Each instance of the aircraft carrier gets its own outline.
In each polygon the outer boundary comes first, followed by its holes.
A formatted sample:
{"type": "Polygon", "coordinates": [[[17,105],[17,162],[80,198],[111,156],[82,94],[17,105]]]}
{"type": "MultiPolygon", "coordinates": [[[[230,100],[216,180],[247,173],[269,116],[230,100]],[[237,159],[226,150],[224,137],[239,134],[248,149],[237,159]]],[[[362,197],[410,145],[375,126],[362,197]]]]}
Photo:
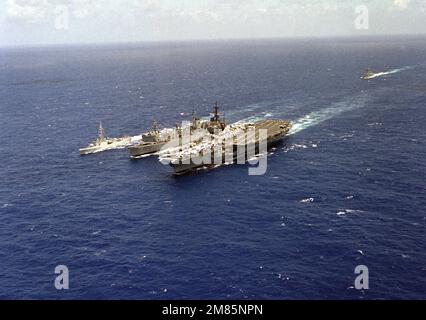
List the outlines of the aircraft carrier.
{"type": "MultiPolygon", "coordinates": [[[[160,154],[159,160],[164,164],[168,164],[173,168],[175,175],[180,175],[188,173],[200,168],[206,168],[219,166],[223,164],[240,163],[244,163],[248,161],[251,156],[256,156],[261,152],[267,150],[261,150],[262,145],[269,147],[275,144],[284,138],[288,133],[292,126],[290,122],[285,120],[262,120],[252,123],[238,123],[227,126],[219,133],[211,134],[211,139],[205,139],[202,142],[190,145],[185,148],[180,148],[170,149],[160,154]],[[249,149],[253,151],[253,154],[248,153],[249,149]]],[[[209,138],[207,134],[205,137],[209,138]]]]}

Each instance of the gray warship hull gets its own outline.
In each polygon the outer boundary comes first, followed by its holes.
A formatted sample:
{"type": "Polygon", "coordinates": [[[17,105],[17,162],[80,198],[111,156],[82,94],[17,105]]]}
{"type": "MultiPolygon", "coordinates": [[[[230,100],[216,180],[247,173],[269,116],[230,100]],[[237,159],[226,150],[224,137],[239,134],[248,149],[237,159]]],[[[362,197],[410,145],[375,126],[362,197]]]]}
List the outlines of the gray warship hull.
{"type": "Polygon", "coordinates": [[[254,123],[254,138],[251,143],[247,143],[246,137],[234,142],[231,150],[219,150],[215,154],[215,150],[213,150],[207,159],[201,155],[199,156],[192,156],[189,159],[176,161],[172,161],[168,164],[173,168],[175,175],[183,175],[202,168],[209,168],[219,166],[223,164],[242,163],[249,161],[253,154],[249,154],[248,150],[254,150],[254,155],[259,155],[259,151],[261,143],[258,132],[262,129],[267,129],[266,142],[267,149],[281,141],[286,137],[292,125],[288,121],[280,120],[262,120],[254,123]],[[241,149],[245,150],[242,154],[241,149]]]}
{"type": "Polygon", "coordinates": [[[127,147],[131,156],[131,158],[137,158],[146,155],[158,152],[162,149],[161,148],[168,142],[158,142],[154,143],[147,143],[139,145],[127,147]]]}

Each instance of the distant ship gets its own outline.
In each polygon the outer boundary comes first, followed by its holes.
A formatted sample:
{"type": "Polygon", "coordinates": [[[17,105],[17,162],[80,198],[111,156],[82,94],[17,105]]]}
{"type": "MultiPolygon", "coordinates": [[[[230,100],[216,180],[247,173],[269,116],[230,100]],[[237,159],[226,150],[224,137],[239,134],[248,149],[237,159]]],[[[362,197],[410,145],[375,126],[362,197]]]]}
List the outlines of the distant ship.
{"type": "Polygon", "coordinates": [[[369,69],[366,69],[366,70],[363,74],[361,78],[364,80],[368,80],[373,78],[376,74],[376,73],[369,69]]]}
{"type": "MultiPolygon", "coordinates": [[[[268,148],[284,138],[288,133],[292,126],[291,122],[284,120],[261,120],[253,123],[237,123],[226,126],[222,132],[216,134],[216,141],[222,139],[225,141],[232,141],[230,151],[225,144],[218,148],[214,141],[192,145],[185,148],[175,148],[160,154],[159,160],[164,164],[168,164],[173,168],[175,175],[180,175],[188,173],[202,167],[210,167],[217,166],[215,162],[218,158],[221,164],[226,163],[227,158],[231,158],[234,164],[236,160],[240,161],[238,152],[243,147],[247,149],[252,146],[255,154],[259,153],[260,141],[264,142],[259,133],[261,129],[266,129],[267,133],[266,138],[266,144],[268,148]],[[205,164],[205,158],[204,151],[210,151],[209,165],[205,164]]],[[[243,163],[248,160],[246,152],[244,155],[243,163]]]]}
{"type": "Polygon", "coordinates": [[[110,138],[106,137],[105,133],[105,129],[103,127],[100,121],[98,132],[98,138],[88,146],[84,148],[79,148],[80,155],[86,155],[100,152],[109,150],[118,149],[124,148],[130,145],[131,139],[130,137],[114,138],[110,138]]]}

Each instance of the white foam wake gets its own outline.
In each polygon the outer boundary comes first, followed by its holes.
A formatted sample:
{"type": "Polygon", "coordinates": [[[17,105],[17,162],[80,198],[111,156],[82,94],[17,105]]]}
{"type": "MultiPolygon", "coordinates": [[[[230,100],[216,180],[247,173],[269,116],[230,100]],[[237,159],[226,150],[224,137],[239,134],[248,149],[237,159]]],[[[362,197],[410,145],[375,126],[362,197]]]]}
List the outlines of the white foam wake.
{"type": "Polygon", "coordinates": [[[396,69],[392,69],[387,71],[376,73],[373,75],[368,78],[371,79],[382,76],[386,75],[393,74],[403,71],[408,70],[414,68],[411,66],[407,66],[405,67],[396,69]]]}
{"type": "Polygon", "coordinates": [[[291,135],[330,119],[342,113],[358,108],[365,106],[365,97],[360,97],[349,101],[343,101],[335,104],[329,107],[312,112],[305,116],[294,121],[292,128],[288,134],[291,135]]]}
{"type": "Polygon", "coordinates": [[[256,121],[262,119],[263,117],[272,116],[271,114],[260,115],[258,114],[258,110],[266,108],[267,108],[272,104],[269,102],[261,102],[263,103],[258,103],[245,106],[244,107],[240,109],[227,111],[224,115],[227,118],[233,119],[234,118],[241,119],[236,122],[239,123],[251,122],[256,121]],[[256,113],[256,115],[251,115],[249,114],[254,114],[252,113],[256,113]]]}

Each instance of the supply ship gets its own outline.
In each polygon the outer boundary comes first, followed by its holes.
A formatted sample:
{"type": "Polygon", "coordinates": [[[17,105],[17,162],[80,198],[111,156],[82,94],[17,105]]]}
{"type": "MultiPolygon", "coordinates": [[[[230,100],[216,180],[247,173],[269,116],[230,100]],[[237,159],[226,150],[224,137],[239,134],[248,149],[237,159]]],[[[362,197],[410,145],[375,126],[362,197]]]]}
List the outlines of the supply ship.
{"type": "Polygon", "coordinates": [[[171,140],[175,133],[173,129],[167,129],[159,130],[157,122],[154,120],[150,131],[142,135],[141,140],[127,147],[130,153],[132,158],[136,159],[146,155],[155,153],[161,150],[161,149],[167,142],[171,140]]]}
{"type": "Polygon", "coordinates": [[[86,147],[79,149],[80,155],[86,155],[106,151],[116,149],[120,149],[125,148],[131,144],[131,137],[111,138],[106,137],[105,133],[105,129],[103,127],[100,121],[98,132],[98,138],[86,147]]]}
{"type": "Polygon", "coordinates": [[[191,122],[181,126],[177,125],[174,129],[166,128],[159,131],[157,123],[158,122],[154,121],[151,129],[148,133],[143,134],[140,140],[128,147],[132,159],[139,159],[151,154],[155,154],[166,147],[170,148],[184,145],[189,142],[182,138],[183,136],[190,135],[192,140],[196,141],[202,138],[204,134],[201,130],[205,130],[210,134],[217,130],[223,130],[226,125],[224,120],[220,118],[218,105],[216,101],[210,120],[204,120],[199,118],[193,113],[191,122]]]}

